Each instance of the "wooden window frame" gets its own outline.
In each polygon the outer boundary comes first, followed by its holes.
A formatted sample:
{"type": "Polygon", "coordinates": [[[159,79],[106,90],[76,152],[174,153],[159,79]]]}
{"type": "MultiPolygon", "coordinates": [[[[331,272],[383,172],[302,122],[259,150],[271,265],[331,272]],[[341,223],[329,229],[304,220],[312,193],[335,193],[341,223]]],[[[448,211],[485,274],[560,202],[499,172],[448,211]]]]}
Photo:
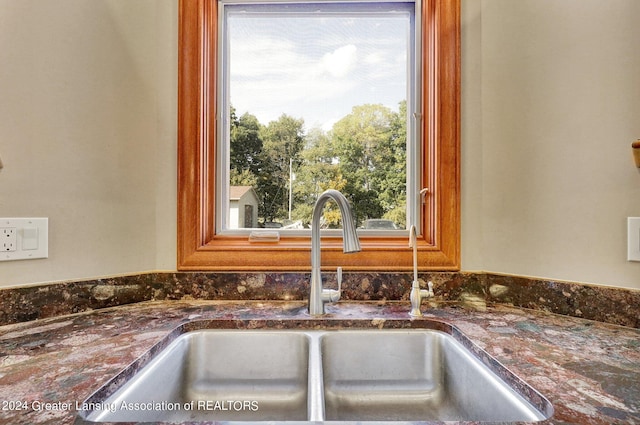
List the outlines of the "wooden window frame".
{"type": "MultiPolygon", "coordinates": [[[[246,236],[220,235],[215,232],[216,156],[216,76],[218,11],[216,0],[179,0],[178,78],[178,181],[177,266],[179,270],[246,271],[293,271],[310,269],[310,237],[282,237],[278,243],[251,243],[246,236]]],[[[420,185],[429,189],[420,208],[422,234],[418,238],[418,261],[421,270],[459,270],[460,266],[460,0],[422,0],[422,62],[422,103],[423,170],[420,185]]],[[[341,237],[322,237],[322,262],[325,267],[343,266],[347,270],[366,271],[409,270],[412,266],[412,256],[407,237],[361,237],[362,252],[348,255],[342,253],[341,237]]]]}

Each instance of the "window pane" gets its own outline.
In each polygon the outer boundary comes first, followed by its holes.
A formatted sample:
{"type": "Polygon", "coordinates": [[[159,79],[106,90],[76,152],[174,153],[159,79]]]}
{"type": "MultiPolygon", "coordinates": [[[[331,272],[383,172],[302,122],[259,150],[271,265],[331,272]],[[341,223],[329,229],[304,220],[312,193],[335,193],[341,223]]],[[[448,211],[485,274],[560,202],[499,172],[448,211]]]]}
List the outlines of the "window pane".
{"type": "MultiPolygon", "coordinates": [[[[223,109],[228,119],[229,157],[229,178],[227,228],[260,227],[308,228],[315,197],[328,188],[339,189],[350,199],[359,227],[382,230],[406,228],[407,202],[407,99],[410,105],[413,41],[413,3],[347,3],[315,4],[225,5],[224,47],[223,109]]],[[[340,223],[337,211],[327,211],[325,227],[334,227],[340,223]]]]}

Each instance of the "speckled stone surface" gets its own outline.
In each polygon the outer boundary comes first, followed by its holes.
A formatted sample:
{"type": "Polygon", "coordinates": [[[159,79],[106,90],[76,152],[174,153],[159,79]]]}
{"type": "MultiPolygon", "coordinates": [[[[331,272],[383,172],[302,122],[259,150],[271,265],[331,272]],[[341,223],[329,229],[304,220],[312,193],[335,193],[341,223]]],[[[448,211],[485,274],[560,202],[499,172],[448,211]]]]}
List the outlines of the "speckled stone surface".
{"type": "MultiPolygon", "coordinates": [[[[282,301],[305,300],[309,291],[309,273],[226,273],[152,273],[73,282],[60,282],[47,285],[0,289],[0,325],[20,322],[152,300],[271,300],[282,301]]],[[[485,273],[447,272],[420,273],[421,285],[432,279],[436,296],[439,301],[490,302],[511,305],[638,328],[640,328],[640,291],[600,286],[485,273]]],[[[352,301],[409,300],[412,277],[410,273],[344,273],[342,299],[352,301]]],[[[335,276],[326,272],[327,287],[334,285],[335,276]]]]}
{"type": "Polygon", "coordinates": [[[546,311],[576,317],[581,317],[608,323],[640,328],[640,291],[627,289],[529,278],[505,275],[487,274],[485,278],[485,286],[487,290],[487,301],[511,304],[517,306],[546,311]]]}
{"type": "MultiPolygon", "coordinates": [[[[328,306],[328,314],[317,320],[307,315],[305,302],[296,301],[208,301],[183,299],[178,301],[152,301],[60,317],[0,326],[0,404],[0,424],[72,424],[76,417],[75,403],[82,401],[178,326],[196,320],[210,320],[210,326],[243,329],[268,327],[279,328],[304,327],[420,327],[421,320],[408,320],[408,302],[341,302],[328,306]]],[[[577,425],[640,424],[640,330],[504,305],[487,305],[468,295],[468,302],[424,303],[425,320],[436,320],[455,326],[476,344],[549,399],[556,413],[546,424],[577,425]]]]}

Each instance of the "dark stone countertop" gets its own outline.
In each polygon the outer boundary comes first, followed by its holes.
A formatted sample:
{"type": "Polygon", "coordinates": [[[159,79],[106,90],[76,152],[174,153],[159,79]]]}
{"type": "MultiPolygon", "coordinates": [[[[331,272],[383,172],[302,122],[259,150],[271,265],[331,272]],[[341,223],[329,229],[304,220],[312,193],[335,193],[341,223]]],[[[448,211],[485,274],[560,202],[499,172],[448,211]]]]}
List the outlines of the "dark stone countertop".
{"type": "MultiPolygon", "coordinates": [[[[408,321],[408,302],[341,302],[327,307],[328,314],[319,319],[308,317],[304,301],[196,301],[182,300],[145,302],[95,311],[8,325],[0,327],[0,424],[72,424],[76,416],[76,402],[81,402],[179,325],[195,320],[212,320],[222,327],[245,328],[273,327],[282,328],[306,326],[321,327],[392,327],[409,323],[418,327],[420,321],[408,321]]],[[[436,320],[453,325],[505,366],[549,399],[555,410],[554,418],[544,423],[559,425],[573,424],[582,425],[640,424],[640,330],[537,311],[471,302],[466,304],[455,303],[423,304],[424,320],[436,320]]]]}

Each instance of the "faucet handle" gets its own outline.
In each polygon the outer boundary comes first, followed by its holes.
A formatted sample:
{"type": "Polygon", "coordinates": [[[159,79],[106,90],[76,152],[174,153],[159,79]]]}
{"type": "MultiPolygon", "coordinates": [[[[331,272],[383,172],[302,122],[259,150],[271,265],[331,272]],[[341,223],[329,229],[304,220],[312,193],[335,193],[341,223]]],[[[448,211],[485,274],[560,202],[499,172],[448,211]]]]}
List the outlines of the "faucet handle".
{"type": "Polygon", "coordinates": [[[427,286],[428,284],[428,288],[427,292],[429,297],[434,297],[435,295],[433,289],[433,285],[432,281],[428,281],[427,286]]]}
{"type": "Polygon", "coordinates": [[[337,290],[329,289],[323,289],[322,294],[322,300],[325,302],[336,302],[340,300],[341,294],[342,272],[342,267],[338,267],[336,273],[338,288],[337,290]]]}

